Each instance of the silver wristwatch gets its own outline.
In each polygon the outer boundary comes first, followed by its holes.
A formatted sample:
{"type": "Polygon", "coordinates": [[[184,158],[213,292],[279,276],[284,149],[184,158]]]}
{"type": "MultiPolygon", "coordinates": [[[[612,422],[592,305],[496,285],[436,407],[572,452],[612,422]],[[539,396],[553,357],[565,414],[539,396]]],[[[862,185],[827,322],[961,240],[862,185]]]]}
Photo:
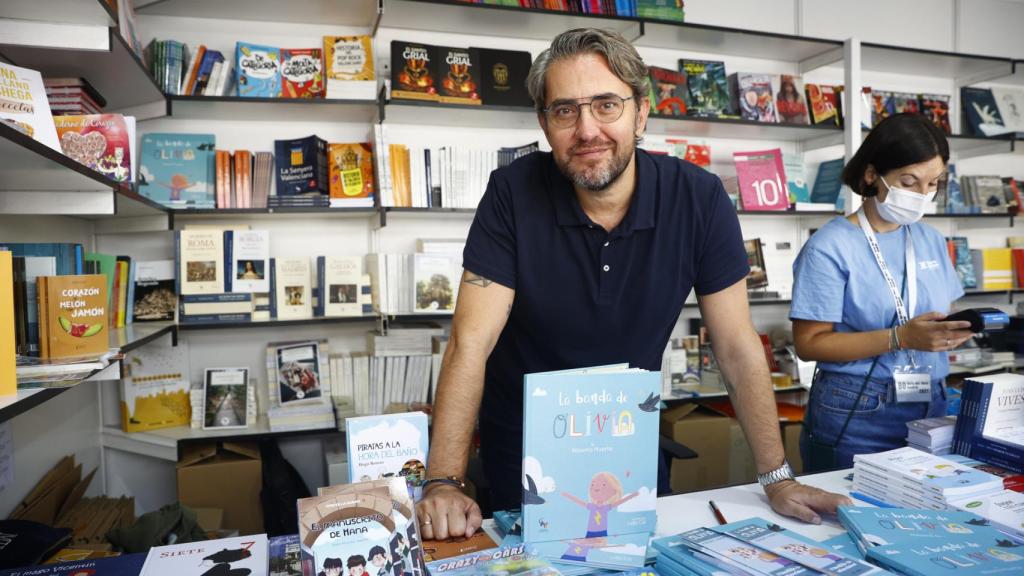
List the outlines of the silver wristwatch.
{"type": "Polygon", "coordinates": [[[762,474],[757,474],[757,479],[760,485],[764,487],[786,480],[793,480],[795,477],[787,461],[784,461],[782,465],[778,468],[762,474]]]}

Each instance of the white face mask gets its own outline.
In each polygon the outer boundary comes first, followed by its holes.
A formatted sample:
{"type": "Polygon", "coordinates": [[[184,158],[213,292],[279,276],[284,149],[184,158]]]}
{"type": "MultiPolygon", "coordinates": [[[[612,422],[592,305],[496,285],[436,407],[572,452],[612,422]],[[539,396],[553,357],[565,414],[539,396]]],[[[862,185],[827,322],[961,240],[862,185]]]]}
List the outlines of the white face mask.
{"type": "Polygon", "coordinates": [[[935,192],[925,195],[905,189],[890,186],[884,179],[879,177],[889,190],[885,202],[879,202],[876,196],[874,200],[880,217],[889,222],[900,225],[906,225],[914,223],[921,219],[927,206],[934,198],[935,192]]]}

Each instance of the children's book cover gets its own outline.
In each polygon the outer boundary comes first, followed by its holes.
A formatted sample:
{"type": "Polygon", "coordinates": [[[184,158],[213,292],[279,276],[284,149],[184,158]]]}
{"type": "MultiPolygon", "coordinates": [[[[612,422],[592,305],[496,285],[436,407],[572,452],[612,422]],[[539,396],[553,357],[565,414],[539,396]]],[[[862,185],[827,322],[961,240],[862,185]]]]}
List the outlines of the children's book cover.
{"type": "Polygon", "coordinates": [[[41,74],[37,71],[0,62],[0,123],[9,126],[58,152],[62,151],[52,118],[50,107],[41,74]]]}
{"type": "Polygon", "coordinates": [[[324,86],[321,53],[321,48],[310,48],[308,49],[281,49],[281,95],[285,98],[322,98],[324,94],[324,86]]]}
{"type": "Polygon", "coordinates": [[[917,481],[926,489],[950,497],[961,493],[974,494],[988,489],[997,490],[1002,488],[1002,482],[999,477],[952,462],[940,457],[909,447],[905,447],[875,454],[859,454],[854,457],[855,466],[862,463],[873,467],[888,475],[894,474],[917,481]]]}
{"type": "Polygon", "coordinates": [[[678,538],[696,554],[705,559],[722,567],[731,573],[751,573],[770,576],[810,576],[820,574],[817,570],[806,568],[791,560],[738,539],[706,528],[700,528],[679,534],[678,538]]]}
{"type": "Polygon", "coordinates": [[[647,538],[655,526],[655,514],[660,373],[620,368],[614,371],[605,368],[530,374],[525,377],[524,390],[523,515],[524,541],[535,546],[543,544],[542,555],[570,561],[626,566],[643,565],[647,538]]]}
{"type": "Polygon", "coordinates": [[[268,540],[264,534],[155,547],[151,548],[148,554],[140,576],[206,576],[218,574],[229,576],[246,574],[256,576],[266,573],[268,564],[268,540]]]}
{"type": "Polygon", "coordinates": [[[460,556],[433,561],[426,565],[432,576],[481,576],[488,575],[519,576],[558,576],[562,573],[546,561],[530,551],[527,545],[521,543],[513,546],[503,546],[494,549],[471,552],[460,556]]]}
{"type": "Polygon", "coordinates": [[[730,87],[734,103],[733,105],[743,119],[760,122],[774,123],[778,121],[775,105],[772,93],[772,76],[768,74],[734,73],[730,78],[730,87]]]}
{"type": "Polygon", "coordinates": [[[372,207],[374,192],[373,159],[372,150],[369,143],[330,143],[327,150],[329,169],[329,192],[333,207],[372,207]]]}
{"type": "Polygon", "coordinates": [[[476,52],[463,48],[438,47],[437,52],[440,58],[439,68],[440,101],[447,103],[477,105],[481,104],[479,63],[476,52]]]}
{"type": "Polygon", "coordinates": [[[278,536],[269,538],[269,576],[302,576],[301,549],[299,538],[297,534],[278,536]]]}
{"type": "Polygon", "coordinates": [[[956,501],[952,503],[958,509],[978,515],[991,521],[994,526],[1024,541],[1024,494],[1010,490],[1006,490],[993,494],[956,501]]]}
{"type": "Polygon", "coordinates": [[[809,83],[805,86],[810,112],[811,124],[833,124],[841,127],[841,114],[839,106],[839,97],[835,86],[809,83]]]}
{"type": "Polygon", "coordinates": [[[410,494],[418,500],[421,494],[421,483],[425,479],[429,438],[426,415],[421,412],[406,413],[350,418],[345,419],[346,437],[350,479],[361,482],[394,476],[406,479],[410,494]]]}
{"type": "Polygon", "coordinates": [[[99,114],[95,115],[70,115],[54,116],[54,122],[64,154],[84,165],[105,175],[116,182],[127,182],[132,180],[132,153],[135,139],[134,126],[130,129],[124,116],[117,114],[99,114]]]}
{"type": "Polygon", "coordinates": [[[215,168],[215,134],[149,133],[142,136],[138,179],[139,193],[155,202],[174,208],[213,208],[215,204],[214,186],[215,168]]]}
{"type": "Polygon", "coordinates": [[[123,369],[121,404],[122,430],[130,433],[177,426],[188,425],[191,420],[191,410],[188,354],[186,344],[180,341],[178,346],[165,348],[145,347],[136,348],[125,354],[123,369]]]}
{"type": "Polygon", "coordinates": [[[376,572],[368,576],[386,576],[393,575],[396,569],[402,572],[411,572],[415,576],[424,575],[426,571],[425,564],[415,511],[415,504],[404,480],[397,477],[387,477],[371,481],[337,486],[322,487],[318,489],[318,496],[330,496],[363,491],[372,488],[387,488],[392,499],[392,516],[395,526],[387,549],[375,548],[368,554],[367,559],[372,568],[367,571],[376,572]]]}
{"type": "Polygon", "coordinates": [[[278,48],[243,42],[236,42],[236,68],[238,75],[238,96],[245,97],[278,98],[281,94],[281,53],[278,48]]]}
{"type": "Polygon", "coordinates": [[[715,117],[728,116],[734,114],[731,105],[731,101],[724,62],[718,61],[695,60],[681,59],[679,63],[679,70],[686,76],[688,97],[687,104],[687,114],[706,117],[715,117]]]}
{"type": "Polygon", "coordinates": [[[904,113],[911,113],[915,114],[920,113],[919,101],[917,95],[912,93],[896,92],[892,92],[893,111],[897,114],[904,113]]]}
{"type": "Polygon", "coordinates": [[[685,116],[687,112],[686,96],[687,82],[685,73],[678,71],[652,66],[648,68],[650,84],[650,91],[649,96],[652,107],[651,113],[656,115],[671,116],[685,116]]]}

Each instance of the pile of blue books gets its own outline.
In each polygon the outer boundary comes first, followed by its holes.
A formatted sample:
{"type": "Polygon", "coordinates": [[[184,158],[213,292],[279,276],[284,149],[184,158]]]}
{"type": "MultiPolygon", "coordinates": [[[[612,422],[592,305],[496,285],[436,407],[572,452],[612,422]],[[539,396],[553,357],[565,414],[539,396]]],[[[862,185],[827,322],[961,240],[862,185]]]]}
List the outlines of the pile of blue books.
{"type": "Polygon", "coordinates": [[[1003,483],[1000,477],[909,447],[905,447],[875,454],[859,454],[854,456],[854,491],[891,505],[937,510],[952,509],[954,500],[979,497],[1004,491],[1003,483]]]}
{"type": "Polygon", "coordinates": [[[964,382],[961,407],[956,425],[953,442],[953,452],[1001,467],[1019,474],[1024,473],[1024,399],[1024,375],[1007,373],[973,378],[964,382]]]}

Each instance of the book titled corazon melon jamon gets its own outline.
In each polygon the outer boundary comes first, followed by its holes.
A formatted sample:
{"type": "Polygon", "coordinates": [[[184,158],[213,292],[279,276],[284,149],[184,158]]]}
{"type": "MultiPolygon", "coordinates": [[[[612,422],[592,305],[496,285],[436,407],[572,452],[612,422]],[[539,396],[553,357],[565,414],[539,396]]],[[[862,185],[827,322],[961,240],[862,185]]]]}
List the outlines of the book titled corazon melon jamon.
{"type": "Polygon", "coordinates": [[[102,355],[109,350],[107,298],[107,284],[105,275],[66,275],[42,277],[37,278],[41,354],[42,358],[58,358],[102,355]]]}

